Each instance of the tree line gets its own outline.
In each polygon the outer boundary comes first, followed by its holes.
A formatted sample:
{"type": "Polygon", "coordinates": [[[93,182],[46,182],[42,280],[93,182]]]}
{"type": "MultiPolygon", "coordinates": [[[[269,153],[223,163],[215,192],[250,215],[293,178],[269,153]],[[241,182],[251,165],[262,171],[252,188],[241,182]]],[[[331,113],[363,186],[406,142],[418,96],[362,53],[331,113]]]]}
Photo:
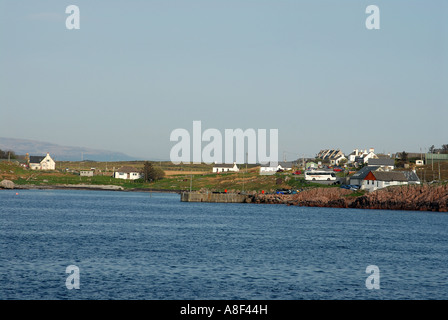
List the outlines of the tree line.
{"type": "Polygon", "coordinates": [[[165,177],[165,173],[162,168],[154,166],[151,162],[147,161],[145,161],[142,171],[142,174],[144,182],[149,182],[159,180],[164,178],[165,177]]]}
{"type": "Polygon", "coordinates": [[[0,149],[0,159],[18,159],[18,157],[14,151],[10,150],[8,150],[4,151],[0,149]]]}
{"type": "Polygon", "coordinates": [[[444,144],[440,147],[442,148],[437,148],[433,145],[429,147],[429,153],[438,154],[436,153],[444,154],[448,154],[448,144],[444,144]]]}

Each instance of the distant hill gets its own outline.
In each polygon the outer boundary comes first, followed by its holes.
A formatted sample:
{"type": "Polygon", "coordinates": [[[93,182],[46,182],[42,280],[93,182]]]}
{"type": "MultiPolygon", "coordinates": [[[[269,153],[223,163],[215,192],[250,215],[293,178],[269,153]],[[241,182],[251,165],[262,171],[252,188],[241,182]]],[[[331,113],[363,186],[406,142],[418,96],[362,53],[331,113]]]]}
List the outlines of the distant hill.
{"type": "Polygon", "coordinates": [[[103,161],[124,161],[139,160],[135,158],[120,152],[93,149],[80,147],[64,146],[46,142],[22,139],[8,138],[0,137],[0,149],[5,151],[8,150],[14,151],[18,155],[24,155],[28,153],[31,155],[45,155],[48,151],[54,160],[59,161],[78,161],[82,160],[103,161]]]}

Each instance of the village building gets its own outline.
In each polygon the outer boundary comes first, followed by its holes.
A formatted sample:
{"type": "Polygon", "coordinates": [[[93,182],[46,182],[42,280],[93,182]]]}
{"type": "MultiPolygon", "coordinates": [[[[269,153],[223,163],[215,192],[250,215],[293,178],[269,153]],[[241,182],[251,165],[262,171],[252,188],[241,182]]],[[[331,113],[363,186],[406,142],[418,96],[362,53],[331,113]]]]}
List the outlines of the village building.
{"type": "Polygon", "coordinates": [[[350,153],[348,157],[348,161],[349,163],[358,164],[362,165],[368,162],[369,159],[378,159],[378,156],[374,153],[374,148],[370,148],[369,150],[365,149],[366,150],[356,149],[351,153],[350,153]]]}
{"type": "Polygon", "coordinates": [[[393,170],[395,167],[395,161],[394,159],[378,158],[380,159],[370,158],[372,159],[368,159],[367,165],[370,166],[379,166],[386,170],[393,170]]]}
{"type": "Polygon", "coordinates": [[[408,182],[408,184],[419,184],[421,183],[419,178],[415,171],[416,170],[409,170],[407,171],[399,171],[402,172],[404,174],[408,182]]]}
{"type": "Polygon", "coordinates": [[[448,160],[448,154],[428,153],[427,152],[424,156],[425,158],[424,160],[426,164],[441,162],[447,162],[448,160]]]}
{"type": "Polygon", "coordinates": [[[329,161],[331,165],[339,165],[342,160],[347,160],[347,159],[340,149],[324,149],[319,152],[315,158],[329,161]]]}
{"type": "Polygon", "coordinates": [[[47,156],[29,156],[29,154],[26,155],[28,162],[28,167],[32,170],[55,170],[56,164],[55,162],[47,152],[47,156]]]}
{"type": "Polygon", "coordinates": [[[80,176],[91,177],[93,177],[94,173],[94,170],[80,170],[80,176]]]}
{"type": "Polygon", "coordinates": [[[361,187],[364,190],[373,191],[387,187],[392,186],[400,185],[404,185],[408,184],[408,180],[403,172],[387,171],[382,171],[376,170],[378,171],[370,171],[363,180],[361,187]]]}
{"type": "Polygon", "coordinates": [[[356,185],[361,186],[363,183],[363,181],[368,174],[372,171],[375,171],[379,169],[381,167],[379,166],[366,166],[361,169],[353,174],[350,178],[350,185],[356,185]]]}
{"type": "Polygon", "coordinates": [[[228,172],[238,172],[239,170],[238,165],[237,167],[236,163],[232,163],[234,164],[215,164],[213,167],[212,171],[213,173],[228,172]]]}
{"type": "Polygon", "coordinates": [[[271,162],[265,165],[261,165],[259,173],[261,175],[272,175],[276,173],[276,172],[280,170],[285,171],[292,170],[294,164],[295,163],[286,161],[282,161],[282,162],[275,163],[271,163],[271,162]]]}
{"type": "Polygon", "coordinates": [[[133,167],[129,166],[124,166],[114,172],[114,178],[130,180],[135,180],[141,178],[142,178],[142,173],[137,169],[133,167]]]}

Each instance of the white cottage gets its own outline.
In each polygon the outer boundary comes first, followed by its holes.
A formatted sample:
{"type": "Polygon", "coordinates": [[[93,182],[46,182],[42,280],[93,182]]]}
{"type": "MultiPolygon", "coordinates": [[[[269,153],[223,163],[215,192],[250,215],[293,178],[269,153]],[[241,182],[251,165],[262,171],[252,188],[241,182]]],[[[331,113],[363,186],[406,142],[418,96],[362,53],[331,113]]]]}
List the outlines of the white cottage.
{"type": "Polygon", "coordinates": [[[50,156],[48,152],[46,156],[29,156],[29,158],[28,165],[31,170],[55,170],[55,162],[50,156]]]}
{"type": "Polygon", "coordinates": [[[403,172],[387,171],[370,171],[367,175],[363,180],[361,187],[361,189],[367,190],[369,191],[373,191],[387,187],[397,185],[406,185],[409,183],[407,178],[403,172]]]}
{"type": "Polygon", "coordinates": [[[95,176],[94,175],[94,171],[92,170],[80,170],[80,176],[91,177],[95,176]]]}
{"type": "Polygon", "coordinates": [[[215,164],[213,167],[212,171],[213,173],[228,172],[238,172],[239,170],[239,169],[235,162],[232,164],[215,164]]]}
{"type": "Polygon", "coordinates": [[[374,148],[370,148],[369,150],[365,149],[365,150],[356,149],[349,155],[348,160],[349,163],[353,163],[357,162],[360,164],[368,163],[369,158],[370,159],[378,159],[378,156],[374,153],[374,148]]]}
{"type": "Polygon", "coordinates": [[[114,172],[114,178],[130,180],[135,180],[141,178],[142,178],[142,173],[137,169],[133,167],[129,166],[124,166],[114,172]]]}
{"type": "Polygon", "coordinates": [[[260,168],[260,170],[259,174],[262,175],[271,175],[275,174],[278,170],[284,170],[282,171],[291,170],[293,166],[293,163],[291,162],[285,162],[271,163],[271,162],[266,165],[262,165],[260,168]]]}

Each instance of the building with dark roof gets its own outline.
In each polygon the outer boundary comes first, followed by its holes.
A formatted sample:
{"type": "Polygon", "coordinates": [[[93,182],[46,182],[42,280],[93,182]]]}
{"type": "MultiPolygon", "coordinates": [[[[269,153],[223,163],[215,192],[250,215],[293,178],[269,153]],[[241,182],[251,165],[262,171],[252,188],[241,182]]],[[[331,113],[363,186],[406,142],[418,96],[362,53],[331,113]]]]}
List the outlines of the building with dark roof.
{"type": "Polygon", "coordinates": [[[260,167],[260,175],[271,175],[275,174],[278,170],[283,170],[285,171],[290,170],[295,166],[295,162],[282,161],[278,161],[280,162],[273,163],[271,162],[267,164],[260,167]]]}
{"type": "Polygon", "coordinates": [[[382,171],[376,170],[378,171],[370,171],[364,179],[360,189],[371,191],[373,191],[391,186],[404,185],[408,184],[408,180],[403,172],[393,171],[382,171]]]}
{"type": "Polygon", "coordinates": [[[364,179],[371,171],[375,171],[381,167],[379,166],[367,166],[365,167],[364,167],[355,173],[350,177],[350,184],[353,185],[359,185],[361,186],[364,179]]]}
{"type": "Polygon", "coordinates": [[[379,166],[388,169],[393,170],[395,166],[395,160],[393,159],[381,158],[377,159],[371,158],[372,159],[368,159],[367,165],[370,166],[379,166]]]}
{"type": "Polygon", "coordinates": [[[28,163],[28,167],[33,170],[55,170],[55,162],[47,152],[47,156],[28,156],[28,154],[27,153],[28,163]]]}

